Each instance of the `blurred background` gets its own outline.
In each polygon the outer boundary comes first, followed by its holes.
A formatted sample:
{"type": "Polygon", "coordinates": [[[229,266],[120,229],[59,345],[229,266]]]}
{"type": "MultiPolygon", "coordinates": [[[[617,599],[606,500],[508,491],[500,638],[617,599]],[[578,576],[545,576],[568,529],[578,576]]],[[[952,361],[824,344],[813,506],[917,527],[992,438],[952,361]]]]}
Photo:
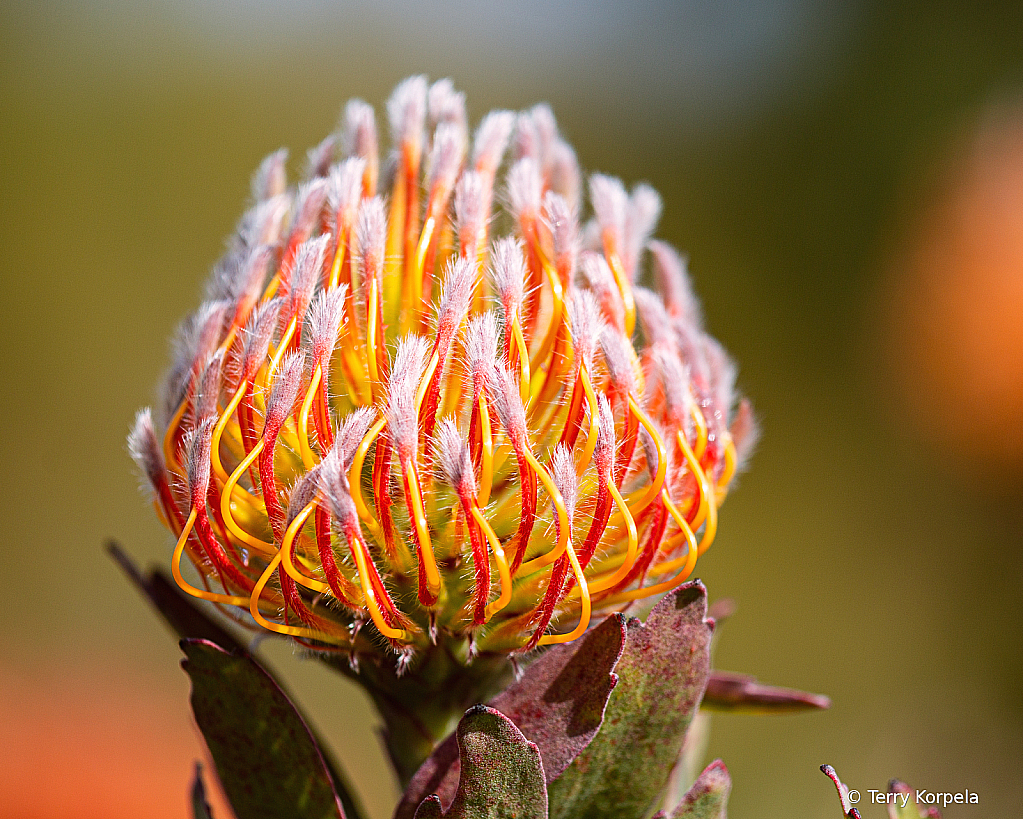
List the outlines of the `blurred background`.
{"type": "MultiPolygon", "coordinates": [[[[288,145],[297,171],[305,152],[333,128],[345,100],[358,95],[380,107],[395,84],[411,72],[451,78],[466,94],[474,124],[488,109],[549,101],[584,167],[654,184],[666,203],[659,235],[687,252],[711,330],[734,355],[765,432],[751,469],[723,508],[719,539],[697,567],[713,598],[734,597],[739,611],[721,630],[716,665],[833,697],[827,713],[780,717],[723,715],[713,718],[710,754],[724,758],[734,778],[733,817],[837,817],[835,794],[817,767],[831,762],[851,787],[884,789],[893,775],[931,791],[974,791],[981,805],[949,808],[950,818],[1016,816],[1023,783],[1023,623],[1019,592],[1023,564],[1023,6],[797,0],[455,3],[236,0],[7,0],[0,11],[0,314],[6,331],[0,397],[0,514],[4,535],[0,657],[0,816],[183,817],[193,760],[203,757],[174,640],[103,553],[104,538],[117,537],[141,562],[166,564],[172,544],[139,492],[124,440],[136,408],[150,403],[168,360],[168,337],[199,300],[203,284],[247,198],[249,175],[266,153],[288,145]]],[[[366,701],[352,686],[279,644],[268,655],[332,743],[376,819],[387,817],[395,798],[366,701]]],[[[884,816],[883,807],[861,804],[866,819],[884,816]]]]}

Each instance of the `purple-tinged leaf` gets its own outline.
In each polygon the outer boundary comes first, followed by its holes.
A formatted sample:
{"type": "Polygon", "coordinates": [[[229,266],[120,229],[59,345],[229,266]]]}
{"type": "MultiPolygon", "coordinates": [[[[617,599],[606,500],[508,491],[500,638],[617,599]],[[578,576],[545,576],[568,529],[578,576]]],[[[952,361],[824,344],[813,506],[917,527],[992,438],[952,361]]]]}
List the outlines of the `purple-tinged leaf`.
{"type": "Polygon", "coordinates": [[[577,646],[571,644],[556,646],[548,651],[528,669],[523,677],[491,701],[490,705],[509,717],[524,735],[539,747],[548,783],[555,780],[596,736],[602,722],[608,700],[618,681],[618,675],[612,672],[623,653],[626,639],[625,617],[616,612],[586,635],[577,646]]]}
{"type": "Polygon", "coordinates": [[[194,776],[191,791],[191,800],[193,819],[212,819],[212,814],[211,809],[206,799],[206,794],[202,776],[202,764],[196,761],[194,776]]]}
{"type": "Polygon", "coordinates": [[[268,819],[287,816],[296,819],[346,819],[340,800],[335,792],[330,774],[314,738],[289,699],[270,676],[248,655],[233,654],[206,640],[184,639],[180,644],[187,657],[182,664],[192,681],[191,703],[196,720],[214,760],[225,792],[238,819],[268,819]]]}
{"type": "MultiPolygon", "coordinates": [[[[618,681],[613,671],[624,647],[626,634],[624,616],[615,613],[577,642],[552,647],[529,667],[523,676],[488,704],[511,719],[524,736],[539,748],[548,784],[560,775],[597,734],[609,696],[618,681]]],[[[414,775],[396,811],[395,819],[410,819],[420,803],[429,794],[436,794],[443,806],[451,805],[459,780],[459,760],[456,740],[453,734],[443,741],[414,775]]]]}
{"type": "Polygon", "coordinates": [[[821,766],[820,769],[834,784],[840,800],[843,817],[847,819],[862,819],[860,812],[852,806],[849,796],[849,789],[840,779],[833,766],[826,764],[821,766]]]}
{"type": "Polygon", "coordinates": [[[665,596],[652,610],[645,625],[636,620],[629,620],[625,649],[615,669],[620,679],[606,707],[603,725],[595,739],[550,786],[552,819],[585,816],[589,819],[637,819],[646,814],[665,787],[671,769],[681,750],[687,729],[705,689],[709,670],[709,646],[712,628],[706,619],[706,593],[703,584],[692,580],[665,596]]]}
{"type": "Polygon", "coordinates": [[[711,710],[765,713],[780,713],[813,709],[828,709],[832,702],[827,696],[761,684],[753,676],[716,670],[712,670],[710,674],[702,706],[711,710]]]}
{"type": "MultiPolygon", "coordinates": [[[[671,819],[727,819],[727,801],[731,787],[731,781],[726,767],[721,760],[714,760],[700,775],[679,804],[670,815],[671,819]]],[[[659,814],[662,818],[665,814],[659,814]]]]}
{"type": "Polygon", "coordinates": [[[456,730],[461,776],[450,809],[443,814],[440,800],[435,794],[424,800],[415,814],[416,819],[548,819],[544,769],[537,746],[526,739],[509,718],[492,708],[478,704],[466,711],[456,730]]]}

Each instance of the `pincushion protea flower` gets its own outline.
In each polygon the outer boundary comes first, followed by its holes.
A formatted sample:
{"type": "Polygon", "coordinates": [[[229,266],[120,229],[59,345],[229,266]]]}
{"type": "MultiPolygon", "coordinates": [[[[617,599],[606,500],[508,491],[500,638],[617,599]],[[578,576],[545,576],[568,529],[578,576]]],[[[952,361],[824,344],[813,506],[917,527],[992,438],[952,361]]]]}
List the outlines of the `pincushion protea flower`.
{"type": "Polygon", "coordinates": [[[445,643],[464,661],[573,640],[585,633],[593,615],[678,587],[714,539],[719,506],[755,435],[749,406],[735,398],[733,366],[718,343],[705,333],[682,259],[668,244],[650,239],[661,209],[658,194],[643,184],[628,193],[619,180],[596,174],[588,180],[593,218],[582,224],[581,173],[548,108],[488,113],[470,140],[463,97],[447,82],[413,77],[399,85],[387,105],[394,146],[381,174],[373,109],[359,100],[347,104],[339,134],[310,151],[304,182],[287,187],[284,151],[268,156],[253,179],[253,201],[208,285],[207,300],[182,326],[158,424],[149,409],[138,413],[130,449],[154,488],[156,510],[178,539],[171,570],[181,589],[318,650],[347,653],[353,663],[385,640],[398,654],[401,669],[432,644],[445,643]],[[183,558],[198,570],[197,582],[187,578],[183,558]]]}

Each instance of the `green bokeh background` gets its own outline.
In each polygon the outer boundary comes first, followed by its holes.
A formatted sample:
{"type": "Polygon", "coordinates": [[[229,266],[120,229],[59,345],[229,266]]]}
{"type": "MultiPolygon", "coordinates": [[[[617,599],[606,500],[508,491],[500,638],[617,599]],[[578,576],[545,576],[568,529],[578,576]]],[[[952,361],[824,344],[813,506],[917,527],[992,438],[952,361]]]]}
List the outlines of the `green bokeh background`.
{"type": "MultiPolygon", "coordinates": [[[[103,539],[115,535],[142,561],[166,562],[172,544],[139,494],[123,440],[136,409],[153,401],[175,324],[198,304],[203,281],[242,209],[251,171],[267,152],[288,145],[296,162],[333,127],[344,100],[361,95],[379,108],[396,81],[413,72],[452,77],[467,95],[473,123],[488,109],[550,101],[584,168],[651,182],[665,198],[659,235],[687,251],[710,328],[741,364],[740,382],[762,419],[764,438],[750,470],[722,510],[720,536],[697,569],[714,597],[735,597],[739,612],[722,630],[716,663],[776,683],[829,693],[835,705],[828,713],[774,718],[728,715],[713,720],[710,754],[724,758],[734,778],[733,817],[836,817],[835,795],[816,767],[831,762],[854,788],[884,788],[893,775],[930,790],[975,791],[982,805],[948,809],[950,818],[1016,816],[1023,784],[1023,720],[1020,582],[1023,577],[1023,468],[960,463],[926,441],[894,399],[879,327],[893,250],[929,194],[928,180],[950,144],[994,101],[1023,95],[1023,11],[1015,4],[962,11],[949,4],[639,4],[630,12],[557,3],[528,5],[522,13],[407,3],[334,10],[325,4],[296,4],[295,19],[255,2],[135,5],[8,2],[0,13],[0,217],[3,349],[0,401],[0,509],[4,538],[0,575],[5,600],[0,665],[16,676],[42,666],[101,692],[115,669],[135,668],[144,684],[178,698],[181,721],[190,719],[176,646],[102,552],[103,539]]],[[[384,819],[394,799],[366,701],[350,685],[278,645],[269,652],[347,765],[375,818],[384,819]]],[[[881,806],[862,805],[866,818],[883,816],[881,806]]]]}

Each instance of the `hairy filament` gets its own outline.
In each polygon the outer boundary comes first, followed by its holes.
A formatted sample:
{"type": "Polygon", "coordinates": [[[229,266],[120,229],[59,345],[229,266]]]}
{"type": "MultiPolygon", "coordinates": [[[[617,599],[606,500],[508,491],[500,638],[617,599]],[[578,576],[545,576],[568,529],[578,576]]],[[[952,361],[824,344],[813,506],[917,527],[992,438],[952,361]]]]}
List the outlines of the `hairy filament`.
{"type": "Polygon", "coordinates": [[[430,538],[417,471],[413,462],[410,459],[403,469],[408,510],[414,526],[417,544],[419,548],[422,577],[425,581],[426,589],[420,589],[420,598],[424,605],[433,605],[437,600],[442,584],[430,538]]]}
{"type": "MultiPolygon", "coordinates": [[[[698,522],[705,513],[704,529],[698,549],[698,554],[702,555],[709,547],[715,538],[717,527],[717,500],[708,478],[685,439],[684,435],[680,429],[676,436],[685,458],[699,484],[701,497],[700,506],[696,519],[698,522]]],[[[693,522],[696,528],[701,524],[693,522]]]]}
{"type": "Polygon", "coordinates": [[[519,570],[525,575],[549,565],[558,559],[570,545],[570,521],[563,497],[548,472],[536,459],[528,448],[523,453],[529,466],[543,484],[555,507],[559,523],[558,539],[555,548],[537,558],[521,563],[519,570]]]}
{"type": "Polygon", "coordinates": [[[573,630],[565,634],[544,635],[539,638],[538,645],[548,645],[573,641],[582,635],[588,627],[591,614],[591,600],[583,570],[572,546],[568,544],[566,552],[573,571],[581,602],[581,610],[579,623],[573,630]]]}
{"type": "Polygon", "coordinates": [[[283,565],[287,573],[295,582],[318,593],[332,593],[330,585],[306,576],[300,573],[294,563],[293,546],[298,534],[316,508],[315,500],[306,505],[289,524],[283,536],[280,552],[283,556],[283,565]]]}
{"type": "Polygon", "coordinates": [[[590,586],[590,592],[595,593],[613,588],[626,578],[636,560],[638,549],[638,537],[635,522],[627,504],[615,485],[613,481],[608,481],[608,490],[627,527],[627,549],[625,557],[619,569],[608,577],[600,578],[592,582],[590,586]]]}
{"type": "MultiPolygon", "coordinates": [[[[341,630],[334,634],[309,628],[279,624],[265,618],[259,610],[260,598],[271,576],[277,571],[282,559],[282,554],[278,552],[264,570],[254,587],[250,596],[247,601],[251,615],[255,621],[265,629],[284,635],[303,638],[336,645],[342,645],[351,641],[341,630]]],[[[325,624],[329,622],[320,618],[316,618],[318,622],[325,624]]]]}
{"type": "Polygon", "coordinates": [[[248,604],[248,597],[216,593],[197,588],[188,583],[181,574],[180,565],[181,559],[186,543],[195,523],[197,516],[197,512],[194,506],[185,521],[174,550],[171,563],[173,578],[181,590],[194,597],[216,603],[221,603],[227,605],[243,606],[248,604]]]}
{"type": "Polygon", "coordinates": [[[301,457],[306,470],[312,469],[316,464],[316,458],[311,449],[309,442],[308,424],[309,414],[314,400],[317,395],[322,376],[322,365],[318,364],[313,373],[299,412],[298,429],[298,435],[301,457]]]}
{"type": "Polygon", "coordinates": [[[639,406],[637,402],[630,395],[629,400],[629,408],[649,435],[656,449],[658,462],[655,475],[649,486],[644,489],[642,495],[629,506],[633,514],[637,516],[651,504],[659,496],[665,480],[667,469],[667,462],[663,442],[658,431],[644,411],[639,406]]]}
{"type": "Polygon", "coordinates": [[[512,580],[507,560],[500,542],[477,503],[471,507],[471,514],[486,537],[492,551],[498,567],[501,589],[500,597],[488,605],[485,614],[485,620],[489,621],[494,615],[506,607],[511,600],[512,592],[512,580]]]}

